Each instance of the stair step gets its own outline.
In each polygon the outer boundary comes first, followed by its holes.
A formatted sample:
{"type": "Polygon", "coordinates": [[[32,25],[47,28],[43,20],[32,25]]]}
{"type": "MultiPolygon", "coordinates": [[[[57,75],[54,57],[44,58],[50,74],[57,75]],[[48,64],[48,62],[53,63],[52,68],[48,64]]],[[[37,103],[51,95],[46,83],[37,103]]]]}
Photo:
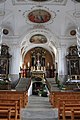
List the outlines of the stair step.
{"type": "Polygon", "coordinates": [[[47,97],[31,96],[29,96],[29,102],[27,107],[26,108],[22,108],[21,111],[21,120],[58,120],[58,109],[56,108],[53,109],[51,106],[51,104],[49,102],[49,98],[47,97]]]}
{"type": "Polygon", "coordinates": [[[58,120],[58,118],[32,118],[34,119],[30,118],[25,119],[27,118],[22,118],[22,120],[58,120]]]}
{"type": "Polygon", "coordinates": [[[45,110],[47,109],[42,110],[44,109],[38,110],[33,110],[35,109],[29,110],[26,108],[25,110],[21,110],[21,113],[22,117],[28,119],[29,118],[33,119],[31,118],[57,118],[58,110],[56,109],[51,109],[45,110]]]}

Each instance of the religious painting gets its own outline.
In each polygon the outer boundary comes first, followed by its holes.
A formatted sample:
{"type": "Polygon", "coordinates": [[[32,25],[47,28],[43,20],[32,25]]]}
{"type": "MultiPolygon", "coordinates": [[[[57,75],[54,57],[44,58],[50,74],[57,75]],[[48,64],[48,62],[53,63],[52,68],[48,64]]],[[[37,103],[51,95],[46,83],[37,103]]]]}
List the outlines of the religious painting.
{"type": "Polygon", "coordinates": [[[71,67],[71,74],[74,75],[78,75],[79,73],[79,60],[72,60],[70,61],[71,67]]]}
{"type": "Polygon", "coordinates": [[[39,10],[34,10],[28,14],[28,17],[31,22],[38,23],[43,23],[48,22],[51,18],[51,17],[50,13],[44,10],[38,9],[39,10]]]}
{"type": "Polygon", "coordinates": [[[35,34],[37,35],[33,35],[30,39],[30,42],[36,44],[42,44],[47,42],[47,38],[43,35],[39,34],[35,34]]]}

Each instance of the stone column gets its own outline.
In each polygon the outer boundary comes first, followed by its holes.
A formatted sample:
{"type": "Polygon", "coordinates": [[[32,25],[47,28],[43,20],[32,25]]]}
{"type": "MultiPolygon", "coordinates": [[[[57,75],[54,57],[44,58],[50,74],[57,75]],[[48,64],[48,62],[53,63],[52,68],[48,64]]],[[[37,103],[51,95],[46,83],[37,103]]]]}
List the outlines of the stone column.
{"type": "Polygon", "coordinates": [[[66,45],[62,46],[59,48],[58,49],[58,76],[61,76],[63,78],[67,73],[67,69],[66,65],[67,66],[66,59],[65,55],[66,57],[66,46],[64,46],[66,45]]]}

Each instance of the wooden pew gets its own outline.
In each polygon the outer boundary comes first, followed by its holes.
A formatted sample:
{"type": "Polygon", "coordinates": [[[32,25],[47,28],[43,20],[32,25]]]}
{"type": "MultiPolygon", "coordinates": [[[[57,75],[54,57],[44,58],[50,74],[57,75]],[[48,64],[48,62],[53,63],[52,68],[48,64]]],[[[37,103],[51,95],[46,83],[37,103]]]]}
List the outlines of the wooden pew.
{"type": "MultiPolygon", "coordinates": [[[[12,104],[12,100],[14,103],[14,101],[18,101],[20,98],[20,102],[18,102],[18,107],[17,105],[18,111],[17,109],[18,113],[18,115],[17,115],[19,119],[20,117],[20,109],[25,107],[26,105],[27,107],[28,101],[28,92],[26,91],[0,91],[0,100],[1,102],[0,103],[4,103],[5,100],[5,105],[7,101],[7,103],[11,102],[12,104]],[[10,101],[9,102],[9,100],[10,100],[10,101]]],[[[13,113],[14,113],[14,112],[13,111],[13,113]]]]}
{"type": "Polygon", "coordinates": [[[73,100],[78,99],[80,100],[80,92],[76,92],[66,91],[63,92],[59,91],[54,91],[56,92],[52,92],[51,91],[50,96],[49,98],[51,99],[49,99],[52,106],[52,107],[57,108],[58,108],[58,104],[57,101],[58,103],[58,98],[63,99],[68,99],[66,100],[71,99],[75,99],[73,100]]]}
{"type": "Polygon", "coordinates": [[[78,117],[80,120],[80,104],[75,104],[77,103],[73,104],[65,104],[65,102],[63,102],[63,107],[62,116],[63,120],[66,120],[66,116],[70,116],[71,118],[71,120],[75,120],[75,117],[78,117]]]}
{"type": "MultiPolygon", "coordinates": [[[[5,118],[6,115],[7,119],[7,120],[11,120],[11,108],[5,108],[1,109],[0,107],[0,113],[2,116],[3,114],[5,118]]],[[[2,118],[0,119],[1,120],[2,120],[2,118]]]]}
{"type": "MultiPolygon", "coordinates": [[[[75,105],[75,102],[77,106],[79,104],[80,106],[80,100],[78,99],[61,99],[59,98],[57,103],[58,105],[58,117],[60,118],[63,114],[63,107],[64,109],[63,103],[67,104],[69,108],[69,105],[75,105]]],[[[71,108],[71,107],[70,106],[70,108],[71,108]]]]}
{"type": "Polygon", "coordinates": [[[28,103],[28,92],[26,91],[0,91],[0,98],[4,99],[2,98],[6,99],[10,99],[8,98],[15,99],[16,98],[17,99],[21,98],[21,108],[24,108],[28,103]]]}
{"type": "MultiPolygon", "coordinates": [[[[20,106],[21,102],[20,104],[20,98],[19,100],[5,99],[0,99],[0,110],[4,111],[5,113],[5,108],[7,113],[8,109],[12,109],[10,110],[11,116],[14,116],[15,120],[17,120],[18,116],[20,119],[20,106]]],[[[4,114],[3,112],[2,117],[4,114]]]]}

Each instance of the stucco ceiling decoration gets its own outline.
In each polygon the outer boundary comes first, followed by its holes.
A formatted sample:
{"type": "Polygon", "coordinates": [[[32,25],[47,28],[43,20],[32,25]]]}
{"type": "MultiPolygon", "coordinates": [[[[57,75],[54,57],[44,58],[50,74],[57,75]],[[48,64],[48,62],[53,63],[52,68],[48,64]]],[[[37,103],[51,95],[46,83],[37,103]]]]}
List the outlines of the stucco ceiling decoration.
{"type": "Polygon", "coordinates": [[[5,15],[5,11],[4,10],[0,10],[0,16],[4,16],[5,15]]]}
{"type": "Polygon", "coordinates": [[[46,7],[43,8],[42,6],[37,6],[39,7],[34,7],[29,10],[24,12],[23,15],[27,23],[35,25],[39,23],[40,24],[44,24],[45,25],[53,22],[55,17],[56,17],[56,13],[48,8],[46,7]],[[45,19],[45,17],[46,17],[46,18],[45,19]]]}
{"type": "MultiPolygon", "coordinates": [[[[41,35],[46,36],[47,42],[46,40],[46,44],[50,39],[52,35],[51,32],[48,31],[43,29],[35,29],[37,30],[33,29],[29,31],[26,35],[24,39],[21,44],[22,47],[27,45],[29,48],[31,44],[32,47],[32,43],[30,42],[31,36],[37,35],[41,35]]],[[[36,45],[38,44],[33,44],[36,45]]],[[[39,43],[39,45],[40,45],[40,44],[39,43]]],[[[44,44],[43,43],[43,45],[44,45],[44,44]]]]}
{"type": "Polygon", "coordinates": [[[5,1],[7,0],[0,0],[0,16],[4,16],[5,14],[5,1]]]}
{"type": "Polygon", "coordinates": [[[68,11],[66,12],[68,17],[72,20],[73,24],[74,22],[76,26],[78,22],[79,24],[80,22],[80,10],[75,10],[77,11],[73,10],[72,11],[68,11]]]}
{"type": "Polygon", "coordinates": [[[0,3],[2,3],[6,1],[7,0],[0,0],[0,3]]]}
{"type": "MultiPolygon", "coordinates": [[[[55,46],[57,47],[58,46],[59,48],[59,41],[56,40],[59,40],[55,37],[54,33],[50,32],[52,31],[41,29],[31,29],[26,35],[21,43],[21,48],[24,47],[24,50],[27,51],[32,48],[35,47],[40,46],[40,47],[44,46],[43,47],[48,49],[49,48],[50,49],[49,45],[50,47],[51,45],[50,41],[52,41],[50,40],[54,41],[55,46]],[[37,35],[38,34],[42,34],[40,35],[46,36],[47,42],[44,44],[34,44],[30,42],[31,36],[37,35]]],[[[53,49],[53,44],[52,47],[53,49]]]]}
{"type": "Polygon", "coordinates": [[[47,4],[50,5],[48,4],[52,5],[50,4],[61,5],[65,5],[67,1],[68,0],[12,0],[13,5],[20,5],[31,4],[47,4]],[[43,2],[44,2],[45,3],[43,3],[43,2]]]}
{"type": "Polygon", "coordinates": [[[80,18],[80,11],[75,11],[73,14],[74,17],[76,18],[80,18]]]}

